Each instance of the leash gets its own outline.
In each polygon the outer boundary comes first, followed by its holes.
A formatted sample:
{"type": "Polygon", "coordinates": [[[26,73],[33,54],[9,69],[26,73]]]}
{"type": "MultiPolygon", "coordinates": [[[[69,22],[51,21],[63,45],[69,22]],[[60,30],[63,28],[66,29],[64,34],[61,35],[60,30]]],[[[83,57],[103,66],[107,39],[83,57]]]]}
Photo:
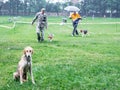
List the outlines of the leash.
{"type": "Polygon", "coordinates": [[[14,29],[16,25],[16,22],[13,22],[13,26],[9,27],[11,26],[1,25],[0,26],[0,27],[10,29],[14,29]]]}

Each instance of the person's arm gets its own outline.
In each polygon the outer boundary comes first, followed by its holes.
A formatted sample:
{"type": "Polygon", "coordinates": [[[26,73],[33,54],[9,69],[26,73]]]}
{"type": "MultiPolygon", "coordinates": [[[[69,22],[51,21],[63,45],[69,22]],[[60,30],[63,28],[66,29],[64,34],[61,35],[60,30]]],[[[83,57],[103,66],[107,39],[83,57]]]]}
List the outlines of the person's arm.
{"type": "Polygon", "coordinates": [[[38,14],[36,14],[32,22],[32,26],[38,17],[38,14]]]}
{"type": "Polygon", "coordinates": [[[43,20],[45,24],[46,29],[47,29],[47,25],[48,27],[47,22],[47,15],[45,13],[43,18],[45,18],[43,20]]]}
{"type": "Polygon", "coordinates": [[[81,17],[80,14],[77,14],[77,18],[74,22],[78,23],[80,19],[81,21],[82,19],[81,17]]]}
{"type": "Polygon", "coordinates": [[[70,14],[69,19],[72,19],[72,15],[71,16],[70,14]]]}
{"type": "Polygon", "coordinates": [[[78,14],[78,19],[81,20],[82,20],[82,18],[80,14],[78,14]]]}
{"type": "Polygon", "coordinates": [[[73,19],[70,17],[69,15],[69,19],[73,19]]]}
{"type": "Polygon", "coordinates": [[[47,17],[46,15],[46,24],[45,22],[46,30],[48,28],[48,24],[47,17]]]}

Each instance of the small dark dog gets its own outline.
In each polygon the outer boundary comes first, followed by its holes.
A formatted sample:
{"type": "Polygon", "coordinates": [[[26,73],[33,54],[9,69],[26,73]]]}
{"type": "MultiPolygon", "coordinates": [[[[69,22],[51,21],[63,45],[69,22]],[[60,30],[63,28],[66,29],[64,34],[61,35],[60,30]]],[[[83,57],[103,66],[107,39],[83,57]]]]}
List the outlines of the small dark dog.
{"type": "Polygon", "coordinates": [[[80,32],[82,36],[83,37],[87,35],[89,35],[88,32],[88,30],[80,30],[80,32]]]}

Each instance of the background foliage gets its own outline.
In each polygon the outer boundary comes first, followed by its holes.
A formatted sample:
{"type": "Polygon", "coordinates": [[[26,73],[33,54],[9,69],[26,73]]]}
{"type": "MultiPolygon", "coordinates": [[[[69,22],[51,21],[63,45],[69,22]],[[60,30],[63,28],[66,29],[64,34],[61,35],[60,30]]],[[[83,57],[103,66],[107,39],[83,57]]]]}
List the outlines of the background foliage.
{"type": "Polygon", "coordinates": [[[54,3],[51,3],[51,0],[47,0],[47,3],[46,0],[9,0],[6,2],[0,1],[0,15],[5,15],[3,14],[12,15],[31,15],[35,13],[41,9],[43,7],[45,7],[48,13],[49,12],[53,12],[58,13],[63,12],[64,8],[69,5],[74,5],[80,8],[80,13],[84,14],[82,15],[90,16],[94,15],[99,16],[103,16],[105,15],[111,17],[120,17],[120,4],[119,0],[79,0],[81,1],[77,0],[63,0],[66,2],[62,3],[58,2],[54,3]],[[75,3],[73,2],[78,1],[75,3]]]}

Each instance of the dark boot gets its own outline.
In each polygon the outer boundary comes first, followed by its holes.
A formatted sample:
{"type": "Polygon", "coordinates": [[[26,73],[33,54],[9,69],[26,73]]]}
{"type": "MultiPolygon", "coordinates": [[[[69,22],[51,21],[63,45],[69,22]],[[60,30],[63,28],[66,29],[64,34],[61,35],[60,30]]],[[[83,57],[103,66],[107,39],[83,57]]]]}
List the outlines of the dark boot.
{"type": "Polygon", "coordinates": [[[41,37],[41,41],[44,41],[44,39],[45,38],[41,37]]]}
{"type": "Polygon", "coordinates": [[[73,29],[72,36],[75,36],[74,31],[73,29]]]}
{"type": "Polygon", "coordinates": [[[76,31],[76,35],[79,35],[78,31],[76,29],[75,33],[76,31]]]}
{"type": "Polygon", "coordinates": [[[41,38],[39,33],[37,33],[37,38],[39,43],[41,39],[41,38]]]}

